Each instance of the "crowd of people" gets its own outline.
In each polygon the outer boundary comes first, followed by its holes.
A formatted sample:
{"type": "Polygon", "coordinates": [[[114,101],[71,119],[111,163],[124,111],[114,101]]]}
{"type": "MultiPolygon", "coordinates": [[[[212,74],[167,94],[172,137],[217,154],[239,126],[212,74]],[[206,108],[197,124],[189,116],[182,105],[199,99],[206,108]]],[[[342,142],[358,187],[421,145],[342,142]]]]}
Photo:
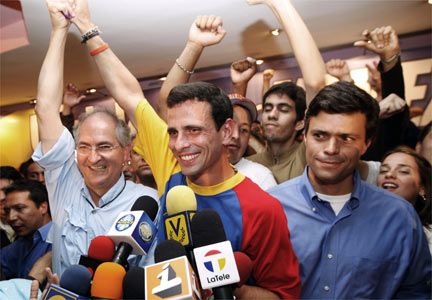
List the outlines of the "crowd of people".
{"type": "Polygon", "coordinates": [[[49,46],[39,77],[36,110],[39,129],[40,143],[30,159],[22,164],[19,170],[4,165],[0,169],[1,278],[5,280],[16,278],[36,279],[39,283],[54,282],[70,266],[78,263],[95,237],[106,234],[120,212],[129,211],[137,198],[144,195],[152,197],[159,207],[155,220],[158,233],[147,256],[131,255],[128,260],[131,266],[147,266],[154,263],[153,254],[156,245],[166,239],[163,219],[167,212],[167,192],[178,184],[188,186],[195,193],[198,211],[212,207],[220,216],[226,235],[234,251],[241,251],[252,260],[251,276],[245,285],[234,290],[235,297],[241,299],[368,298],[382,299],[395,298],[430,299],[432,263],[431,186],[432,138],[431,123],[419,129],[410,120],[410,111],[406,103],[399,41],[394,28],[386,26],[363,32],[364,40],[353,43],[379,55],[380,63],[369,67],[377,99],[355,85],[346,62],[337,58],[325,63],[305,23],[289,0],[247,0],[249,5],[264,4],[271,9],[283,27],[303,77],[305,89],[291,82],[270,84],[274,73],[271,69],[263,73],[262,105],[261,121],[254,101],[246,98],[248,82],[257,72],[256,60],[250,57],[231,63],[233,93],[228,95],[214,84],[203,82],[187,82],[205,48],[220,43],[226,34],[221,16],[198,16],[191,26],[186,46],[175,61],[160,91],[156,109],[147,101],[137,80],[104,41],[98,27],[92,22],[86,0],[47,0],[52,28],[49,46]],[[63,70],[67,33],[72,24],[78,29],[110,94],[123,109],[136,130],[136,134],[109,109],[98,107],[81,115],[73,128],[72,108],[84,98],[73,84],[68,84],[64,93],[63,70]],[[337,83],[326,86],[325,77],[327,73],[339,79],[337,83]]]}

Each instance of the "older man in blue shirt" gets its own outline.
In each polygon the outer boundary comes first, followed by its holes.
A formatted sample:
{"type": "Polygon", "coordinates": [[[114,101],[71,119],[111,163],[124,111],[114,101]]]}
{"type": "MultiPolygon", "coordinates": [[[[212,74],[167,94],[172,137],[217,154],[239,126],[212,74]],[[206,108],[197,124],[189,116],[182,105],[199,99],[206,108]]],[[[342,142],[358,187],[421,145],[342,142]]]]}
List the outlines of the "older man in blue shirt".
{"type": "MultiPolygon", "coordinates": [[[[125,180],[122,171],[129,156],[130,146],[130,131],[127,125],[108,109],[96,108],[91,112],[82,115],[74,132],[74,138],[62,124],[58,113],[62,102],[63,80],[64,50],[70,22],[61,12],[68,10],[68,2],[48,1],[52,30],[48,51],[41,70],[38,85],[36,112],[41,142],[33,155],[34,161],[43,168],[53,217],[53,224],[48,239],[53,242],[53,270],[60,276],[69,265],[77,264],[81,255],[86,255],[92,239],[99,235],[106,235],[119,213],[130,209],[137,198],[146,194],[158,200],[157,192],[148,187],[125,180]]],[[[149,255],[140,263],[145,264],[145,259],[153,257],[149,255]]]]}
{"type": "Polygon", "coordinates": [[[13,243],[3,248],[0,253],[2,272],[6,279],[15,278],[26,278],[36,261],[45,254],[51,250],[51,244],[46,241],[47,234],[51,226],[51,220],[49,212],[48,199],[48,195],[45,187],[41,182],[30,180],[19,180],[4,189],[6,197],[5,204],[5,211],[8,223],[12,226],[18,237],[13,243]]]}
{"type": "Polygon", "coordinates": [[[430,299],[431,259],[420,221],[413,207],[406,201],[396,195],[380,189],[362,181],[355,169],[360,158],[370,144],[377,123],[379,110],[377,102],[363,91],[349,83],[339,82],[321,90],[311,103],[306,115],[305,135],[307,166],[303,174],[268,191],[282,202],[287,218],[294,250],[299,259],[302,284],[302,298],[359,298],[380,299],[393,298],[430,299]]]}

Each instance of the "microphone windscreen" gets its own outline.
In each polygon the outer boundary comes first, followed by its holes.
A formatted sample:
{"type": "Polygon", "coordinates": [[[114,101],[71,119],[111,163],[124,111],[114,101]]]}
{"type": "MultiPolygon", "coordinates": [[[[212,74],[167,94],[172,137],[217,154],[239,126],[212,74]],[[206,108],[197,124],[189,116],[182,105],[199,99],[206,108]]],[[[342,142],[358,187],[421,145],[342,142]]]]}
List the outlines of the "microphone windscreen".
{"type": "Polygon", "coordinates": [[[182,244],[177,241],[173,240],[165,240],[158,244],[155,250],[154,255],[154,259],[155,263],[163,262],[164,261],[175,258],[183,256],[186,256],[186,252],[185,249],[182,244]]]}
{"type": "Polygon", "coordinates": [[[221,219],[219,215],[215,210],[211,209],[205,209],[200,211],[199,211],[194,215],[192,219],[191,226],[192,239],[194,243],[195,248],[213,244],[221,242],[226,241],[226,236],[223,225],[221,219]]]}
{"type": "Polygon", "coordinates": [[[175,186],[168,191],[166,198],[166,207],[168,216],[185,211],[197,211],[197,203],[195,195],[191,188],[187,186],[183,185],[175,186]]]}
{"type": "Polygon", "coordinates": [[[81,265],[71,265],[64,271],[61,277],[60,282],[60,286],[65,289],[69,291],[79,295],[84,296],[88,295],[90,288],[92,276],[89,270],[85,266],[81,265]]]}
{"type": "Polygon", "coordinates": [[[115,252],[115,245],[114,243],[109,237],[105,236],[97,236],[92,240],[88,249],[88,257],[96,259],[102,261],[107,262],[111,261],[115,252]]]}
{"type": "Polygon", "coordinates": [[[91,289],[91,296],[94,297],[106,299],[122,299],[123,295],[123,291],[122,284],[124,277],[126,273],[125,269],[119,264],[111,262],[105,262],[100,265],[96,270],[94,275],[92,284],[91,289]]]}
{"type": "Polygon", "coordinates": [[[237,269],[239,274],[240,280],[236,285],[239,287],[246,283],[252,272],[253,266],[253,264],[251,260],[247,255],[242,252],[236,251],[235,253],[234,251],[235,262],[236,260],[237,269]]]}
{"type": "Polygon", "coordinates": [[[131,209],[131,211],[144,211],[149,217],[153,222],[157,214],[158,209],[158,205],[157,201],[153,198],[149,196],[141,196],[136,200],[131,209]]]}
{"type": "Polygon", "coordinates": [[[144,269],[140,267],[133,267],[127,272],[123,280],[123,299],[145,299],[145,278],[144,269]]]}

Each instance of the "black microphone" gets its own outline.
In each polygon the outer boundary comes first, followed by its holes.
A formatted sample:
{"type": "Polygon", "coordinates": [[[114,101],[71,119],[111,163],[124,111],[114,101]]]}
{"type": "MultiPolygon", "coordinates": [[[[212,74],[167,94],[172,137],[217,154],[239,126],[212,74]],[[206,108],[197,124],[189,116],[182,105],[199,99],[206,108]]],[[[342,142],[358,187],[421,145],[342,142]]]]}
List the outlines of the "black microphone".
{"type": "Polygon", "coordinates": [[[153,222],[156,216],[158,209],[158,204],[154,198],[147,196],[141,196],[136,201],[129,212],[121,212],[112,226],[107,235],[118,246],[111,261],[117,263],[127,268],[128,264],[127,259],[130,254],[146,255],[150,248],[157,233],[157,229],[153,222]]]}
{"type": "Polygon", "coordinates": [[[128,300],[145,299],[145,273],[143,268],[139,267],[132,267],[126,274],[123,280],[123,299],[128,300]]]}
{"type": "Polygon", "coordinates": [[[233,299],[232,284],[240,281],[240,279],[230,241],[226,241],[226,236],[220,216],[214,209],[204,209],[196,213],[192,220],[191,227],[192,236],[194,243],[194,255],[202,289],[213,289],[214,299],[233,299]]]}

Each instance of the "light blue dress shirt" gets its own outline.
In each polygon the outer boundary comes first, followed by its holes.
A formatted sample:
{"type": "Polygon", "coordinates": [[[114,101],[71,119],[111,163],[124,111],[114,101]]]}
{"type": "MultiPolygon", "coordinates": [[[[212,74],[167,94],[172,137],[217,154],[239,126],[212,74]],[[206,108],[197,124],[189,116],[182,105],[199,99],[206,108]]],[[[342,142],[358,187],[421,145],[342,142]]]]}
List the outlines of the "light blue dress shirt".
{"type": "Polygon", "coordinates": [[[351,198],[336,217],[330,203],[319,199],[308,178],[306,169],[303,175],[283,183],[267,191],[282,202],[287,218],[293,247],[299,261],[302,284],[302,298],[311,298],[320,299],[324,298],[343,299],[363,298],[370,299],[405,298],[416,299],[430,299],[431,258],[419,218],[411,204],[394,194],[361,181],[358,172],[354,173],[354,186],[351,198]]]}
{"type": "MultiPolygon", "coordinates": [[[[31,158],[44,170],[46,186],[48,191],[53,224],[48,238],[53,244],[53,270],[60,276],[69,265],[77,264],[81,255],[87,255],[88,248],[92,239],[100,235],[106,235],[119,213],[123,211],[129,211],[137,198],[144,195],[152,196],[156,201],[158,198],[157,191],[148,187],[125,180],[122,173],[119,179],[99,201],[99,207],[95,207],[75,159],[75,142],[69,131],[65,127],[62,134],[52,149],[43,155],[40,143],[31,158]]],[[[143,266],[153,262],[153,254],[149,253],[146,257],[139,258],[139,265],[143,266]]],[[[132,261],[134,257],[130,255],[130,261],[132,265],[138,264],[138,260],[132,261]]]]}
{"type": "Polygon", "coordinates": [[[27,239],[27,237],[19,237],[11,244],[1,249],[0,253],[1,259],[2,271],[7,279],[15,278],[26,278],[37,260],[51,250],[51,244],[46,241],[52,222],[48,222],[48,223],[39,228],[33,235],[32,240],[27,239]]]}

